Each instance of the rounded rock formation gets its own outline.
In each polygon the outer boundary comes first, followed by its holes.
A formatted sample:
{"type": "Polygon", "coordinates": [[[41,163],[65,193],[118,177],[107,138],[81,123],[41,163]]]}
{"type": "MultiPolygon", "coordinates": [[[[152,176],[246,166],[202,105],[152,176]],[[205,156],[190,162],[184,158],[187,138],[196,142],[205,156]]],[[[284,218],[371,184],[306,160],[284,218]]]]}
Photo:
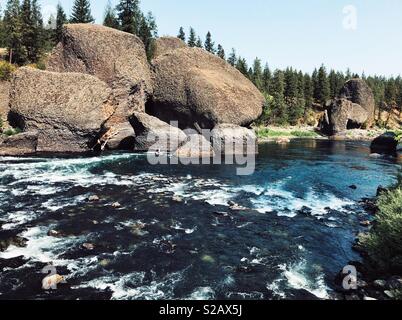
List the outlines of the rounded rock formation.
{"type": "Polygon", "coordinates": [[[374,119],[375,101],[373,93],[371,89],[364,80],[360,79],[352,79],[347,81],[344,86],[341,90],[340,94],[340,98],[346,99],[356,104],[359,104],[367,113],[366,125],[371,126],[374,119]]]}
{"type": "Polygon", "coordinates": [[[153,59],[154,81],[154,92],[152,100],[147,106],[147,112],[167,122],[174,120],[178,121],[180,128],[193,128],[195,124],[204,129],[212,129],[216,124],[225,123],[247,126],[261,115],[264,102],[264,98],[257,88],[237,70],[222,59],[199,48],[180,48],[153,59]]]}
{"type": "Polygon", "coordinates": [[[64,26],[62,40],[53,51],[47,63],[47,70],[57,72],[65,72],[84,73],[92,75],[107,83],[113,90],[113,95],[119,106],[114,116],[114,122],[124,122],[133,111],[144,111],[147,98],[152,91],[151,74],[143,43],[137,36],[110,28],[98,25],[88,24],[68,24],[64,26]]]}
{"type": "Polygon", "coordinates": [[[104,124],[114,112],[115,108],[109,101],[111,90],[104,82],[92,76],[78,73],[57,73],[33,69],[24,67],[15,72],[13,77],[10,98],[10,109],[9,118],[10,124],[26,131],[38,131],[37,152],[84,152],[92,149],[104,124]]]}

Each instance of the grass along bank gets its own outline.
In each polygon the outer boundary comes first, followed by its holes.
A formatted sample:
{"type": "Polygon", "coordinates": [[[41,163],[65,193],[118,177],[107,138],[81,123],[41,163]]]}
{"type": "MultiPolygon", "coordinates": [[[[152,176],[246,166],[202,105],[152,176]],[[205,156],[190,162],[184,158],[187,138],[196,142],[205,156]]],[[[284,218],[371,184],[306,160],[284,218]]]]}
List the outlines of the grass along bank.
{"type": "Polygon", "coordinates": [[[276,140],[282,138],[296,139],[299,138],[309,138],[320,139],[325,138],[320,135],[315,131],[314,127],[255,127],[255,131],[259,140],[265,141],[269,141],[276,140]]]}

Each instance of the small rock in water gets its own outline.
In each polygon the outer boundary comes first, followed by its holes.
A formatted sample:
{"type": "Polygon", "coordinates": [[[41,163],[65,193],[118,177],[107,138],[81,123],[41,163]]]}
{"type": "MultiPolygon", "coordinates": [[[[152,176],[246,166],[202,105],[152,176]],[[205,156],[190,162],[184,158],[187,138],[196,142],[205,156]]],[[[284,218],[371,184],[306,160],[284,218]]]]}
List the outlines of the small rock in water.
{"type": "Polygon", "coordinates": [[[371,226],[372,222],[371,224],[371,221],[367,220],[365,221],[361,221],[360,224],[362,227],[367,227],[371,226]]]}
{"type": "Polygon", "coordinates": [[[348,187],[353,190],[357,190],[357,186],[356,185],[352,185],[348,187]]]}
{"type": "Polygon", "coordinates": [[[179,196],[173,196],[172,199],[172,201],[179,203],[182,203],[183,202],[183,198],[179,196]]]}
{"type": "Polygon", "coordinates": [[[284,137],[282,138],[278,138],[276,141],[277,144],[287,144],[291,142],[292,141],[288,138],[284,137]]]}
{"type": "Polygon", "coordinates": [[[202,256],[201,260],[204,262],[211,263],[209,264],[213,264],[215,263],[215,259],[211,256],[209,255],[205,255],[203,256],[202,256]]]}
{"type": "Polygon", "coordinates": [[[104,259],[100,261],[99,264],[103,267],[107,267],[110,263],[111,261],[108,259],[104,259]]]}
{"type": "Polygon", "coordinates": [[[147,234],[148,234],[148,232],[143,230],[146,226],[146,224],[141,222],[137,222],[133,224],[131,228],[131,233],[136,236],[143,236],[147,234]]]}
{"type": "Polygon", "coordinates": [[[229,205],[231,210],[236,211],[243,211],[248,210],[248,208],[241,206],[238,204],[232,201],[229,201],[228,204],[229,205]]]}
{"type": "Polygon", "coordinates": [[[114,202],[111,206],[114,208],[121,208],[121,204],[118,202],[114,202]]]}
{"type": "Polygon", "coordinates": [[[100,200],[99,196],[95,195],[93,195],[87,198],[89,199],[86,199],[90,202],[96,202],[100,201],[100,200]]]}
{"type": "Polygon", "coordinates": [[[85,243],[81,246],[87,250],[91,251],[95,249],[95,248],[94,244],[89,243],[85,243]]]}
{"type": "Polygon", "coordinates": [[[54,230],[50,230],[50,232],[49,230],[47,234],[49,237],[53,237],[57,238],[62,237],[62,233],[58,231],[54,230]]]}
{"type": "Polygon", "coordinates": [[[162,240],[160,244],[162,251],[163,251],[168,254],[170,254],[174,253],[177,246],[172,241],[166,240],[162,240]]]}
{"type": "Polygon", "coordinates": [[[395,291],[387,290],[385,291],[384,292],[384,293],[387,297],[391,299],[395,299],[397,297],[397,293],[395,291]]]}
{"type": "Polygon", "coordinates": [[[46,277],[42,280],[42,289],[44,290],[57,289],[57,285],[63,282],[65,282],[65,278],[63,276],[56,274],[52,275],[50,275],[46,277]]]}

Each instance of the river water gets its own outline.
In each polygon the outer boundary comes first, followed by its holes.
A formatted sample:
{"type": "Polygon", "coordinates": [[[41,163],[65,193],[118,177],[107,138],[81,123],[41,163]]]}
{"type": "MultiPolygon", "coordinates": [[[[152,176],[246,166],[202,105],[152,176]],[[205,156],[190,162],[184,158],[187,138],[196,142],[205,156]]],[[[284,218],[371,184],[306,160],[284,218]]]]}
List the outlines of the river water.
{"type": "Polygon", "coordinates": [[[17,235],[28,240],[25,247],[9,246],[0,256],[0,299],[278,299],[329,299],[333,297],[333,283],[336,275],[349,261],[361,259],[351,248],[356,235],[362,229],[360,222],[371,218],[358,203],[362,198],[375,196],[377,186],[393,184],[400,166],[396,159],[371,157],[367,144],[359,142],[341,142],[321,140],[296,140],[286,146],[269,143],[261,145],[255,172],[252,176],[237,176],[234,165],[172,166],[150,166],[144,154],[108,154],[98,157],[0,158],[0,241],[17,235]],[[56,291],[41,290],[42,268],[50,263],[67,279],[56,291]],[[228,200],[236,203],[245,210],[230,210],[228,200]],[[92,195],[97,195],[101,201],[93,202],[86,201],[92,195]]]}

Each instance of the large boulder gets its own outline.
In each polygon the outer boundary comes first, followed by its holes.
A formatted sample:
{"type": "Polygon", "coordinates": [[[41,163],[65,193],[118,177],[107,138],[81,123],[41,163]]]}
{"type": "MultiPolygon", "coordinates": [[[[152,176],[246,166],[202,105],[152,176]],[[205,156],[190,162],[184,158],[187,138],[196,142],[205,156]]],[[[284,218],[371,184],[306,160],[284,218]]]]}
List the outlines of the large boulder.
{"type": "Polygon", "coordinates": [[[78,73],[57,73],[33,69],[24,67],[19,69],[13,76],[10,100],[10,109],[9,118],[10,124],[26,131],[38,131],[37,152],[83,152],[91,150],[94,146],[104,124],[114,112],[115,108],[109,101],[111,90],[104,82],[92,76],[78,73]]]}
{"type": "Polygon", "coordinates": [[[33,132],[29,132],[17,134],[10,137],[5,138],[0,144],[0,156],[13,156],[30,155],[36,153],[37,149],[38,139],[38,132],[34,131],[33,132]]]}
{"type": "Polygon", "coordinates": [[[130,117],[130,122],[135,132],[135,137],[134,150],[139,151],[154,151],[169,152],[177,150],[187,139],[186,134],[180,129],[162,121],[157,118],[144,113],[136,112],[130,117]]]}
{"type": "Polygon", "coordinates": [[[254,154],[258,153],[258,144],[257,137],[254,131],[250,130],[246,128],[235,125],[229,124],[219,124],[212,130],[211,135],[211,139],[215,153],[217,154],[254,154]]]}
{"type": "MultiPolygon", "coordinates": [[[[8,111],[9,113],[9,98],[10,82],[8,81],[0,81],[0,118],[4,128],[5,124],[6,126],[8,111]]],[[[0,129],[1,131],[1,127],[0,125],[0,129]]]]}
{"type": "Polygon", "coordinates": [[[371,144],[371,152],[373,153],[384,154],[382,153],[389,154],[395,154],[397,151],[398,143],[396,134],[392,132],[387,132],[373,140],[371,144]]]}
{"type": "Polygon", "coordinates": [[[111,121],[118,122],[124,122],[133,111],[144,111],[148,94],[152,93],[151,74],[144,46],[141,40],[134,35],[98,25],[88,24],[66,24],[63,29],[62,41],[57,46],[51,55],[47,63],[47,70],[58,72],[70,72],[90,74],[106,82],[113,90],[113,95],[119,106],[111,121]]]}
{"type": "Polygon", "coordinates": [[[367,126],[371,126],[374,119],[375,111],[375,101],[373,93],[371,89],[364,80],[360,79],[351,79],[345,83],[344,87],[340,90],[340,98],[343,98],[360,105],[367,113],[367,118],[365,121],[367,126]]]}
{"type": "Polygon", "coordinates": [[[180,39],[176,37],[161,37],[155,40],[153,57],[154,59],[160,56],[175,50],[178,49],[183,48],[187,46],[185,42],[180,39]]]}
{"type": "Polygon", "coordinates": [[[264,98],[257,88],[237,70],[222,59],[199,48],[180,48],[153,59],[154,81],[154,93],[152,101],[147,106],[147,112],[167,122],[177,120],[181,128],[190,128],[197,124],[202,128],[212,129],[216,125],[220,123],[228,123],[240,125],[248,125],[261,115],[264,98]]]}
{"type": "Polygon", "coordinates": [[[369,117],[368,112],[360,105],[343,98],[335,99],[331,101],[328,111],[327,127],[326,131],[327,131],[332,135],[336,135],[344,133],[346,130],[356,128],[362,127],[369,117]]]}

